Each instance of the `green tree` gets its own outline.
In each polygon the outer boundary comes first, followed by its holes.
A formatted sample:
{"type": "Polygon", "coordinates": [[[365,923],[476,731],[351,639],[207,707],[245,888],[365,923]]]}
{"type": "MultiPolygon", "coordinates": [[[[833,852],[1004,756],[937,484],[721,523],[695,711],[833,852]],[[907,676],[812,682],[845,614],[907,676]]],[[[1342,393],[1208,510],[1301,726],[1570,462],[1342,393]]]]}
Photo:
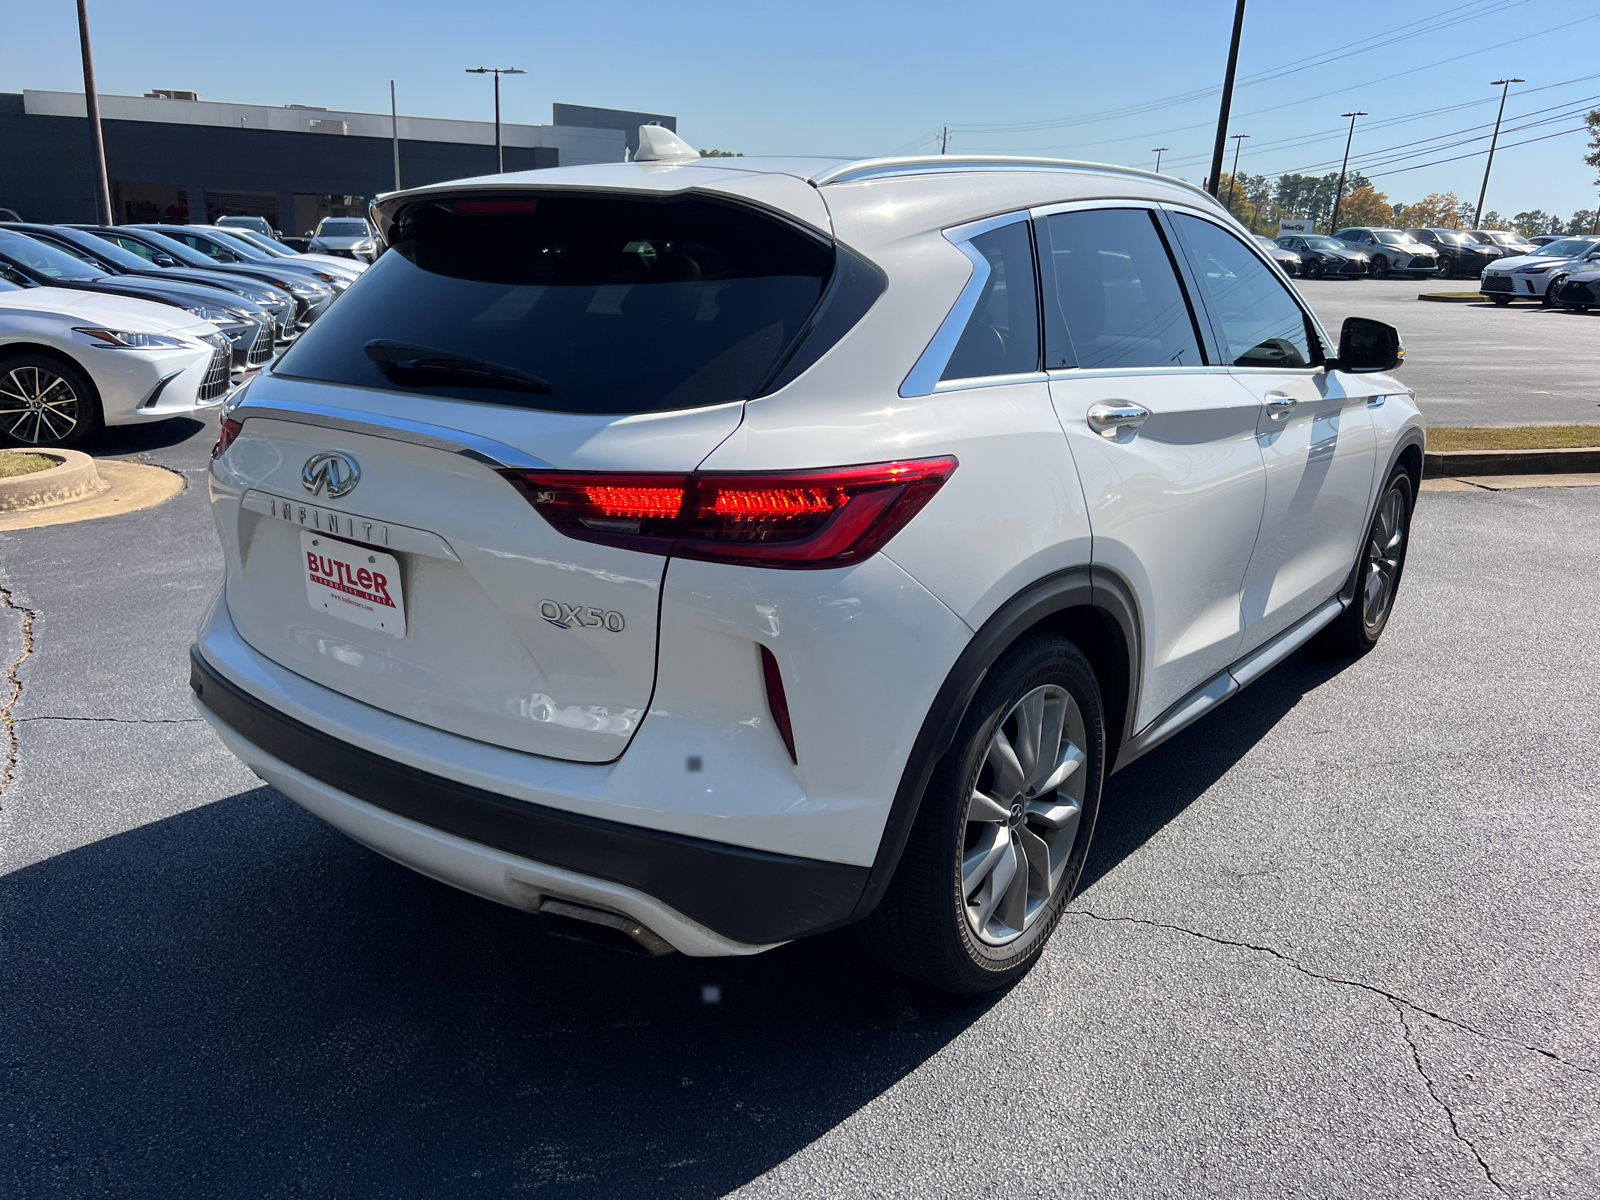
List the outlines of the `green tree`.
{"type": "MultiPolygon", "coordinates": [[[[1589,145],[1591,152],[1584,157],[1587,165],[1600,169],[1600,108],[1589,112],[1585,118],[1590,137],[1589,145]]],[[[1600,186],[1600,174],[1595,181],[1596,186],[1600,186]]]]}
{"type": "Polygon", "coordinates": [[[1397,223],[1403,228],[1454,227],[1458,221],[1462,201],[1452,192],[1430,194],[1414,204],[1402,206],[1396,215],[1397,223]]]}
{"type": "Polygon", "coordinates": [[[1531,210],[1516,214],[1512,219],[1512,227],[1526,238],[1559,232],[1563,224],[1559,218],[1554,218],[1542,210],[1531,210]]]}
{"type": "Polygon", "coordinates": [[[1394,219],[1393,208],[1386,195],[1367,185],[1356,189],[1341,201],[1337,223],[1339,227],[1362,226],[1385,227],[1394,219]]]}
{"type": "Polygon", "coordinates": [[[1569,236],[1597,233],[1597,214],[1596,210],[1579,210],[1573,214],[1572,218],[1567,223],[1564,233],[1569,236]]]}

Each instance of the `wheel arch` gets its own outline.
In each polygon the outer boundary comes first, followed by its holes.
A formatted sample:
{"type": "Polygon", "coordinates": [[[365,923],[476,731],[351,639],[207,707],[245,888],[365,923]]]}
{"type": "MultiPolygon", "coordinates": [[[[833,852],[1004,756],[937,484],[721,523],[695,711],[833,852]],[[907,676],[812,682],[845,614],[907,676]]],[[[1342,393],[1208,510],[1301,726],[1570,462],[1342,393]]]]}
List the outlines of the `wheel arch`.
{"type": "Polygon", "coordinates": [[[48,358],[72,368],[84,379],[90,390],[92,400],[103,409],[103,402],[93,375],[86,366],[71,355],[50,344],[31,341],[14,341],[0,344],[0,365],[12,358],[34,355],[48,358]]]}
{"type": "Polygon", "coordinates": [[[1031,584],[1001,606],[975,634],[945,678],[922,725],[904,768],[867,881],[850,920],[862,918],[877,906],[897,868],[934,767],[947,752],[973,698],[994,661],[1018,639],[1043,628],[1070,638],[1090,661],[1101,687],[1106,714],[1105,763],[1114,762],[1137,707],[1143,637],[1134,591],[1118,576],[1099,568],[1084,566],[1062,571],[1031,584]]]}

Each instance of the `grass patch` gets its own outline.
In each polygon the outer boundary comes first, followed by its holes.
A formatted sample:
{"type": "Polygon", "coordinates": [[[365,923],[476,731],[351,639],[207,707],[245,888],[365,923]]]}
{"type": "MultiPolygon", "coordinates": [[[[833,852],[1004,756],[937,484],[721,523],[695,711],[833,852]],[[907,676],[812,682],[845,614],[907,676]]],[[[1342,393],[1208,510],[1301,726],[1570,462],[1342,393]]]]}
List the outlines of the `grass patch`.
{"type": "Polygon", "coordinates": [[[35,454],[13,453],[2,453],[0,457],[0,479],[36,473],[59,465],[57,460],[35,454]]]}
{"type": "Polygon", "coordinates": [[[1429,451],[1538,449],[1600,446],[1600,424],[1506,427],[1430,427],[1428,431],[1428,447],[1429,451]]]}

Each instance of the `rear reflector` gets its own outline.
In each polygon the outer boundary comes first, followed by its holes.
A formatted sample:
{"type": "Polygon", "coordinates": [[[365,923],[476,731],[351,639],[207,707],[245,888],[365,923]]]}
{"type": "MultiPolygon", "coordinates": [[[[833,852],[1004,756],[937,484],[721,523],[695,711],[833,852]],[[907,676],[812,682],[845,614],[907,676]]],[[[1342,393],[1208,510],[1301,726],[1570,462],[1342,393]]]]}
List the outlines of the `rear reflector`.
{"type": "Polygon", "coordinates": [[[774,655],[766,646],[760,644],[759,648],[769,709],[778,732],[793,762],[797,763],[797,754],[788,705],[778,664],[774,655]]]}
{"type": "Polygon", "coordinates": [[[739,474],[701,473],[690,475],[516,471],[501,472],[557,530],[570,537],[656,554],[756,566],[802,569],[837,567],[867,559],[891,539],[930,500],[957,466],[955,457],[942,457],[806,471],[739,474]]]}

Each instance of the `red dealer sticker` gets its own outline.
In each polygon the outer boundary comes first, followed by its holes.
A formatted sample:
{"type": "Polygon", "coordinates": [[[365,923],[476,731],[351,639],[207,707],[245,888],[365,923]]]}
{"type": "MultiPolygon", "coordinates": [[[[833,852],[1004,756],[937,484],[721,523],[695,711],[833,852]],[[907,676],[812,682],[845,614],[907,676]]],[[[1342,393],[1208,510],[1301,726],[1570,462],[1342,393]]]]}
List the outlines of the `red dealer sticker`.
{"type": "Polygon", "coordinates": [[[398,638],[405,636],[405,612],[398,560],[390,554],[309,532],[302,532],[300,540],[309,602],[313,608],[370,629],[379,630],[398,638]]]}

